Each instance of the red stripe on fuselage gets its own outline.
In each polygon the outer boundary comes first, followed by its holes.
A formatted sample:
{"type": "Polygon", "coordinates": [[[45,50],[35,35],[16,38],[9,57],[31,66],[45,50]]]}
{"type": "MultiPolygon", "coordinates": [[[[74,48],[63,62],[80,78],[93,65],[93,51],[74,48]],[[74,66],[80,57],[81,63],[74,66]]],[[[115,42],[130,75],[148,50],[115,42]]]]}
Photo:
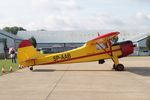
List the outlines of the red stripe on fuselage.
{"type": "Polygon", "coordinates": [[[40,65],[53,64],[67,61],[75,60],[88,57],[95,56],[103,54],[117,51],[122,50],[120,49],[115,49],[117,50],[108,51],[97,53],[88,55],[82,56],[77,57],[64,60],[61,60],[47,63],[41,64],[40,65]]]}

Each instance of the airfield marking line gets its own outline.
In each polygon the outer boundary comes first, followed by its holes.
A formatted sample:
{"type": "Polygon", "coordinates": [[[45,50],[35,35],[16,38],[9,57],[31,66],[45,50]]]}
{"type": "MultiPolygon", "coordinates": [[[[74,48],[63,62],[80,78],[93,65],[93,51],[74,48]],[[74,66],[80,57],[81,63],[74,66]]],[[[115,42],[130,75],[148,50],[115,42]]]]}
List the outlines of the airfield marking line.
{"type": "Polygon", "coordinates": [[[57,86],[60,82],[69,68],[69,65],[67,68],[58,80],[58,82],[57,80],[54,86],[47,96],[45,100],[49,100],[48,99],[56,88],[57,86]]]}

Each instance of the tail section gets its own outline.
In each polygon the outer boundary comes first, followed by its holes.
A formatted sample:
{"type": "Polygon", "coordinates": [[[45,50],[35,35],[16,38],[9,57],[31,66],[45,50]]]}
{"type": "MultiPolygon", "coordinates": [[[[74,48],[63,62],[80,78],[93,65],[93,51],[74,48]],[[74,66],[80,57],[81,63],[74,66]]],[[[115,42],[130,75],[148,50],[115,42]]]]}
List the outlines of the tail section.
{"type": "Polygon", "coordinates": [[[25,66],[36,65],[34,64],[38,53],[34,47],[33,47],[32,43],[28,40],[24,40],[19,44],[17,57],[18,59],[18,63],[21,65],[25,66]]]}

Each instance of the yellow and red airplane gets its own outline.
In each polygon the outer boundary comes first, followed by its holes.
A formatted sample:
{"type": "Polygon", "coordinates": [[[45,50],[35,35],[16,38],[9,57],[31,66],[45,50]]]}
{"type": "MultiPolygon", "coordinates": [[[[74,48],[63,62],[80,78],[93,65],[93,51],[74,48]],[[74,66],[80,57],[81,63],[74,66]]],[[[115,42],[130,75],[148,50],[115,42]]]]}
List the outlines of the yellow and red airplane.
{"type": "Polygon", "coordinates": [[[20,65],[25,66],[31,66],[29,70],[33,70],[33,66],[37,65],[56,64],[60,64],[75,63],[84,62],[99,61],[99,64],[103,64],[105,62],[104,59],[112,59],[112,60],[114,63],[113,68],[117,71],[122,71],[124,70],[124,66],[121,64],[119,62],[118,58],[124,57],[129,55],[129,54],[133,53],[134,47],[132,41],[126,41],[114,44],[112,41],[119,33],[120,32],[112,32],[105,34],[98,36],[98,37],[87,42],[81,47],[71,50],[59,53],[49,54],[43,54],[37,51],[36,50],[32,45],[32,43],[28,40],[24,40],[19,44],[17,58],[18,56],[18,61],[20,65]]]}

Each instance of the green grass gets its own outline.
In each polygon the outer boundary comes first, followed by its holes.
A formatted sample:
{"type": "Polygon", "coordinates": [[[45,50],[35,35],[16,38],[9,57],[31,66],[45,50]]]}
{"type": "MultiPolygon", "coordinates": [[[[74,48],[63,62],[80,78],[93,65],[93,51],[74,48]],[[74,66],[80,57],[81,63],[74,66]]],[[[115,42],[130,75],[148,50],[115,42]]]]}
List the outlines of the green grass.
{"type": "Polygon", "coordinates": [[[11,60],[12,59],[8,59],[6,60],[0,60],[0,75],[2,75],[2,66],[4,66],[5,73],[9,73],[10,71],[10,66],[12,65],[13,71],[15,71],[19,69],[18,67],[18,63],[12,63],[11,60]]]}

